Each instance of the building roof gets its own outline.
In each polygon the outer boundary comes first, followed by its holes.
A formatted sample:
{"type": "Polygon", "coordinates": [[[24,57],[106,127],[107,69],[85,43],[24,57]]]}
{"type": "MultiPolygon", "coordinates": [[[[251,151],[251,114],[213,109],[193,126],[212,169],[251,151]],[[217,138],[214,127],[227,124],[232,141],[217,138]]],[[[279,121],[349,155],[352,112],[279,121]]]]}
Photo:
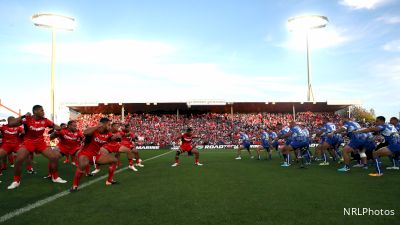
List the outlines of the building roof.
{"type": "Polygon", "coordinates": [[[106,113],[121,114],[122,107],[124,107],[125,113],[168,113],[166,114],[176,113],[178,109],[180,114],[190,113],[204,113],[208,112],[219,113],[231,113],[232,108],[234,113],[249,113],[260,112],[283,113],[292,113],[294,108],[296,112],[304,112],[308,111],[315,112],[335,112],[343,109],[351,105],[361,104],[358,102],[335,102],[331,101],[323,102],[235,102],[213,101],[190,101],[186,102],[140,103],[113,103],[83,104],[82,105],[76,104],[67,105],[69,109],[83,114],[106,113]]]}

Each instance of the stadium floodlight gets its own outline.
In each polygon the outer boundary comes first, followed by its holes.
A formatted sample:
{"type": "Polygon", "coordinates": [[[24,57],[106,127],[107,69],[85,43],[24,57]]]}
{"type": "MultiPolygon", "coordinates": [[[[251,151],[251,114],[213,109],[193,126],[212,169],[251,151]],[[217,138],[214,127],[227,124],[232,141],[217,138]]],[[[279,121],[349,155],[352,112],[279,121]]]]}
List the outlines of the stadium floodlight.
{"type": "Polygon", "coordinates": [[[307,90],[307,101],[314,101],[314,95],[312,90],[311,79],[311,65],[310,61],[309,38],[309,31],[313,29],[317,29],[326,27],[329,21],[327,17],[326,16],[314,15],[304,15],[306,16],[301,16],[293,17],[288,19],[288,27],[289,31],[298,32],[298,31],[303,32],[305,32],[306,36],[307,63],[307,79],[308,83],[307,90]]]}
{"type": "Polygon", "coordinates": [[[54,122],[55,116],[55,96],[54,92],[55,74],[55,60],[56,30],[73,31],[75,27],[75,19],[71,17],[64,16],[51,13],[37,13],[32,16],[32,20],[35,26],[52,29],[52,48],[51,71],[51,91],[50,95],[51,101],[51,118],[54,122]]]}

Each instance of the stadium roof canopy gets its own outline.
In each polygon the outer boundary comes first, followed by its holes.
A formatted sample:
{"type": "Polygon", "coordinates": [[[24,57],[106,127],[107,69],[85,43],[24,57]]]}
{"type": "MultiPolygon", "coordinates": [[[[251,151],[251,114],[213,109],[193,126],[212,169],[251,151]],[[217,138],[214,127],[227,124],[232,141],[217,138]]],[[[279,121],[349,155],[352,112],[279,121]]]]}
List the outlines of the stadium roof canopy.
{"type": "Polygon", "coordinates": [[[304,112],[308,111],[315,112],[336,112],[352,105],[358,105],[362,103],[356,101],[352,102],[340,101],[314,102],[230,102],[210,100],[202,100],[200,101],[176,102],[166,102],[158,103],[154,102],[142,103],[113,103],[79,104],[68,104],[67,106],[69,109],[82,114],[105,113],[121,114],[123,107],[125,113],[176,113],[179,109],[179,113],[204,113],[208,112],[219,113],[249,113],[260,112],[283,113],[291,113],[295,110],[297,112],[304,112]]]}

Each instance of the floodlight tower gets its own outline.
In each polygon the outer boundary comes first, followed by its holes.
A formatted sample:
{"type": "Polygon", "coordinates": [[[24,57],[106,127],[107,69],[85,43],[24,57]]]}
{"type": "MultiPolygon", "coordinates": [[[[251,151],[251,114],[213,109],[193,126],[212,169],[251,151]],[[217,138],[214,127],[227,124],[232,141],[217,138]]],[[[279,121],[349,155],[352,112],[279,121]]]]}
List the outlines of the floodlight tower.
{"type": "Polygon", "coordinates": [[[47,28],[51,29],[52,33],[52,48],[51,71],[51,88],[50,92],[51,112],[51,118],[53,122],[55,118],[55,92],[54,88],[55,78],[55,59],[56,37],[56,31],[59,30],[69,31],[73,31],[75,27],[75,19],[71,17],[64,16],[51,13],[37,13],[32,16],[32,20],[35,26],[47,28]]]}
{"type": "Polygon", "coordinates": [[[326,16],[314,15],[307,15],[305,16],[301,16],[293,17],[288,19],[288,25],[289,31],[300,31],[305,33],[306,35],[306,40],[307,62],[307,84],[308,82],[307,89],[307,101],[313,101],[314,103],[314,95],[312,90],[311,79],[311,64],[310,59],[309,38],[309,34],[310,30],[314,29],[325,28],[329,21],[327,17],[326,16]]]}

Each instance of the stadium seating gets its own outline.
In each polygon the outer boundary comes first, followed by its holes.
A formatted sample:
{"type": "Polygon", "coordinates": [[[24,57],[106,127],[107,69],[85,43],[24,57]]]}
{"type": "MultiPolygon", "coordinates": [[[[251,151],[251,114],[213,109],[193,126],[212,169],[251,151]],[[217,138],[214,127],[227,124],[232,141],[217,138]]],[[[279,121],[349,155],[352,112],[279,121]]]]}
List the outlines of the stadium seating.
{"type": "MultiPolygon", "coordinates": [[[[255,138],[259,133],[258,127],[264,127],[273,128],[278,123],[284,124],[293,119],[293,114],[287,114],[260,113],[256,114],[234,114],[233,117],[229,114],[224,114],[209,113],[205,114],[180,115],[178,121],[175,114],[153,115],[155,114],[128,114],[122,122],[132,124],[133,131],[139,138],[138,145],[158,145],[161,147],[165,147],[174,145],[177,137],[188,126],[193,127],[195,134],[202,137],[198,144],[208,144],[212,145],[227,144],[236,144],[238,139],[236,135],[239,130],[245,129],[251,138],[255,138]]],[[[296,114],[296,121],[305,125],[312,132],[321,124],[323,117],[329,117],[331,121],[338,123],[342,122],[340,116],[332,113],[323,113],[301,112],[296,114]]],[[[111,114],[82,114],[77,118],[78,124],[78,128],[82,130],[90,126],[95,126],[102,117],[107,117],[114,121],[120,121],[122,116],[111,114]]]]}

